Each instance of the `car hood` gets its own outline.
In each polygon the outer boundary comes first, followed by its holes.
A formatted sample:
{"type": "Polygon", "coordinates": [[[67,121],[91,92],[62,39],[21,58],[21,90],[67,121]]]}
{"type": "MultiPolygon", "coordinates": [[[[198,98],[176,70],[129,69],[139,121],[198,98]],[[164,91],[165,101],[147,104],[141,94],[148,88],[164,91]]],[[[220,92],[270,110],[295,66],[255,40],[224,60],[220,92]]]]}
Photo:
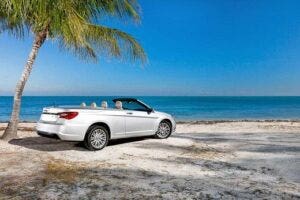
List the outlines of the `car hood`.
{"type": "Polygon", "coordinates": [[[165,116],[171,118],[173,117],[169,114],[164,112],[155,111],[156,114],[161,116],[165,116]]]}

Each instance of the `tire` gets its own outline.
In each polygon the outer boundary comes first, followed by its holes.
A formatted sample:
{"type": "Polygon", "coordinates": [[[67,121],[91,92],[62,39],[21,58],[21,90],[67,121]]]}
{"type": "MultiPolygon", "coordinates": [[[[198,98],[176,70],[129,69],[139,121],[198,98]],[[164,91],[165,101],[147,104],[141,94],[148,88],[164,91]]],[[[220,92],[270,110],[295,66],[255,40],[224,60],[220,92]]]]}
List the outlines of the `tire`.
{"type": "Polygon", "coordinates": [[[105,127],[97,125],[94,125],[90,127],[87,132],[84,140],[84,144],[86,148],[92,151],[100,150],[104,148],[107,144],[109,139],[109,135],[108,131],[105,127]]]}
{"type": "Polygon", "coordinates": [[[171,123],[165,120],[161,121],[159,125],[158,130],[155,135],[155,138],[161,139],[165,139],[169,137],[171,135],[172,131],[172,127],[171,123]]]}

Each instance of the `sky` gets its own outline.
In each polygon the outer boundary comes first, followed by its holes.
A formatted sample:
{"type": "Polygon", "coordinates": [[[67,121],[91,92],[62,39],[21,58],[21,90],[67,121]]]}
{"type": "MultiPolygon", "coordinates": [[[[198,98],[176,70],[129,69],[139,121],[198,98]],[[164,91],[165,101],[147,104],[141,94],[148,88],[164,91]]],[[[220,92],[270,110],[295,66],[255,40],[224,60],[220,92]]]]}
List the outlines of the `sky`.
{"type": "MultiPolygon", "coordinates": [[[[90,95],[134,96],[143,95],[158,96],[162,95],[181,96],[242,96],[300,95],[300,1],[266,0],[172,0],[140,0],[142,20],[140,24],[107,20],[101,23],[127,32],[134,36],[144,48],[148,57],[148,63],[142,66],[138,63],[110,58],[100,56],[98,63],[82,61],[68,52],[61,51],[52,40],[47,40],[40,51],[24,93],[26,95],[73,95],[77,96],[90,95]]],[[[0,95],[13,95],[15,86],[20,76],[32,44],[32,35],[20,41],[2,32],[0,36],[0,95]]]]}

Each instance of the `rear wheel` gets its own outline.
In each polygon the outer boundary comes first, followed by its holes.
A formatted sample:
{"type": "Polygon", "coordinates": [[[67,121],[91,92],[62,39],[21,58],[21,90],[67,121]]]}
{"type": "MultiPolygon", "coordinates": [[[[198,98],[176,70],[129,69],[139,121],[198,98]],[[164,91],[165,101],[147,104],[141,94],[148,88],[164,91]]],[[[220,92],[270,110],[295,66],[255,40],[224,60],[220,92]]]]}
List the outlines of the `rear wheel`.
{"type": "Polygon", "coordinates": [[[169,122],[165,120],[161,122],[160,123],[158,128],[158,132],[157,130],[155,137],[160,139],[164,139],[169,137],[171,134],[172,133],[171,129],[172,131],[171,127],[172,129],[170,122],[169,122]]]}
{"type": "Polygon", "coordinates": [[[105,127],[97,125],[93,125],[95,126],[92,126],[88,129],[84,142],[85,147],[90,150],[94,151],[103,149],[107,144],[108,143],[109,135],[108,131],[105,127]]]}

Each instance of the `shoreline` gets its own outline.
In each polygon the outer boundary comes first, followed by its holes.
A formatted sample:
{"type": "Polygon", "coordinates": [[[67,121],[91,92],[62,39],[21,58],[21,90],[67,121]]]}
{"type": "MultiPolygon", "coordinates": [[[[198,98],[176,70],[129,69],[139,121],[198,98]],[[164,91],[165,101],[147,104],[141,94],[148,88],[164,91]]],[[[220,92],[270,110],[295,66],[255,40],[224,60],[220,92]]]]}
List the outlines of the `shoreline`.
{"type": "MultiPolygon", "coordinates": [[[[300,122],[300,119],[216,119],[206,120],[202,119],[198,120],[197,119],[193,120],[176,120],[175,118],[176,123],[179,124],[214,124],[218,123],[237,122],[300,122]]],[[[21,123],[36,123],[39,121],[37,120],[22,120],[18,122],[21,123]]],[[[0,122],[1,124],[10,122],[8,121],[10,120],[2,121],[0,120],[0,122]]]]}
{"type": "Polygon", "coordinates": [[[179,120],[175,122],[178,124],[215,124],[220,123],[243,122],[300,122],[300,119],[235,119],[231,120],[227,119],[223,120],[221,119],[217,119],[215,120],[189,120],[187,121],[183,120],[179,120]]]}
{"type": "MultiPolygon", "coordinates": [[[[211,131],[218,132],[221,130],[225,130],[231,132],[243,132],[247,131],[252,132],[270,131],[279,130],[286,132],[286,131],[290,131],[294,132],[296,131],[300,132],[300,120],[279,120],[275,119],[269,120],[271,119],[265,120],[249,120],[246,119],[242,120],[207,120],[185,121],[177,121],[176,131],[182,132],[181,131],[185,132],[187,127],[194,132],[202,132],[211,131]],[[182,131],[182,127],[186,127],[183,129],[182,131]]],[[[35,126],[36,128],[37,121],[20,121],[18,127],[18,131],[35,131],[35,126]]],[[[8,122],[0,122],[0,131],[4,131],[6,129],[8,122]]]]}

